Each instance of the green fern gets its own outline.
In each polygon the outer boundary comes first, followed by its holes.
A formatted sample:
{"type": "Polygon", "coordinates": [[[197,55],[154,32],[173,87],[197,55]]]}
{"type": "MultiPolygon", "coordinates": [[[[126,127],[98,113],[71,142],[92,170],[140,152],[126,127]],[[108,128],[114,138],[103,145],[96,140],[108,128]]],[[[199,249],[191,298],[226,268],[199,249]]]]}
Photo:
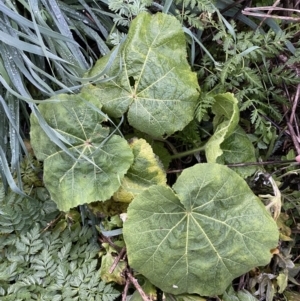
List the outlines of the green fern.
{"type": "MultiPolygon", "coordinates": [[[[290,33],[280,32],[276,34],[270,30],[266,35],[259,32],[243,31],[238,32],[234,36],[222,22],[211,19],[208,25],[217,32],[212,38],[214,50],[210,52],[216,53],[214,59],[220,63],[218,67],[209,59],[207,55],[203,56],[199,65],[198,76],[204,95],[210,95],[231,91],[239,101],[240,112],[249,111],[251,116],[250,120],[255,129],[260,129],[261,135],[267,135],[269,125],[262,116],[267,116],[276,122],[280,122],[283,116],[280,111],[282,104],[288,104],[282,84],[293,85],[299,84],[300,80],[293,64],[288,65],[277,61],[278,55],[284,51],[286,43],[291,35],[290,33]]],[[[204,97],[200,98],[200,103],[196,114],[198,118],[203,117],[209,107],[204,97]],[[206,110],[202,109],[206,106],[206,110]]],[[[235,22],[231,22],[231,29],[236,30],[235,22]]],[[[288,59],[295,64],[300,59],[288,59]]]]}
{"type": "MultiPolygon", "coordinates": [[[[11,192],[5,195],[3,185],[0,183],[0,206],[1,210],[0,221],[0,299],[4,301],[27,300],[63,300],[90,300],[113,301],[119,296],[119,292],[111,286],[101,281],[98,269],[99,259],[99,246],[93,242],[92,229],[85,227],[81,228],[79,224],[71,230],[67,229],[63,230],[42,231],[58,213],[55,205],[48,197],[43,200],[25,199],[11,192]]],[[[39,195],[45,195],[45,191],[39,195]]]]}
{"type": "Polygon", "coordinates": [[[207,113],[209,108],[211,108],[211,107],[215,101],[215,100],[213,97],[206,93],[202,93],[201,96],[200,100],[195,112],[195,118],[200,122],[204,117],[207,113]]]}
{"type": "Polygon", "coordinates": [[[186,25],[188,27],[194,27],[198,29],[202,29],[205,27],[207,15],[213,14],[216,10],[215,6],[213,4],[214,1],[206,0],[177,0],[173,2],[176,4],[175,14],[176,18],[186,25]]]}
{"type": "Polygon", "coordinates": [[[199,11],[203,11],[207,12],[212,13],[215,11],[215,7],[213,5],[214,1],[206,0],[175,0],[175,2],[177,5],[181,5],[186,8],[191,7],[189,8],[193,9],[196,7],[197,7],[199,11]]]}
{"type": "MultiPolygon", "coordinates": [[[[185,22],[190,26],[200,29],[201,28],[203,28],[203,24],[200,18],[200,15],[196,13],[192,12],[188,10],[187,10],[181,15],[181,19],[185,22]]],[[[179,9],[178,11],[177,9],[178,17],[180,14],[179,9]]]]}
{"type": "Polygon", "coordinates": [[[153,1],[151,0],[109,0],[108,2],[110,10],[116,13],[115,17],[114,18],[114,22],[116,25],[120,25],[128,27],[135,16],[136,17],[140,12],[148,10],[147,9],[147,7],[151,6],[151,5],[153,1]]]}

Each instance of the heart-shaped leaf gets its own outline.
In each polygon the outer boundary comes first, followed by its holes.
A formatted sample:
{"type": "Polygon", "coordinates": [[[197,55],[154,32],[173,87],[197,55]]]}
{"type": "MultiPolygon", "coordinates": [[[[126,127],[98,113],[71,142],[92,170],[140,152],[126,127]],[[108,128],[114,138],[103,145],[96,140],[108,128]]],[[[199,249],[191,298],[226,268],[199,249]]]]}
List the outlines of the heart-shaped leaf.
{"type": "Polygon", "coordinates": [[[63,138],[71,144],[66,146],[73,158],[67,154],[51,141],[40,126],[35,116],[31,114],[31,143],[37,158],[44,161],[44,182],[51,195],[51,198],[56,202],[59,209],[63,211],[67,211],[71,208],[81,204],[93,202],[97,200],[104,201],[110,198],[119,187],[121,180],[133,161],[133,154],[126,140],[116,135],[110,136],[110,129],[100,124],[105,120],[104,116],[90,107],[87,102],[82,100],[82,94],[76,95],[60,95],[50,99],[58,103],[44,103],[39,105],[39,109],[49,126],[56,130],[63,138]]]}
{"type": "Polygon", "coordinates": [[[276,247],[278,240],[278,232],[276,224],[261,202],[252,192],[245,181],[233,171],[223,165],[206,163],[197,165],[187,169],[181,174],[173,187],[174,191],[170,188],[158,185],[152,186],[137,196],[129,206],[128,215],[123,231],[126,244],[129,262],[132,268],[141,273],[157,286],[166,292],[174,294],[193,293],[209,296],[223,293],[232,280],[256,266],[265,265],[270,261],[272,248],[276,247]]]}
{"type": "MultiPolygon", "coordinates": [[[[105,111],[111,116],[119,117],[128,111],[128,120],[131,125],[142,132],[155,136],[169,135],[184,128],[192,120],[200,89],[197,80],[196,74],[192,72],[186,58],[186,45],[184,33],[181,24],[175,17],[159,13],[152,16],[147,13],[141,13],[133,20],[126,40],[116,60],[107,75],[116,77],[111,81],[97,84],[97,88],[90,89],[90,93],[95,93],[99,98],[105,111]],[[122,66],[120,70],[120,61],[122,66]]],[[[103,70],[109,58],[107,56],[99,60],[87,76],[95,76],[103,70]]]]}

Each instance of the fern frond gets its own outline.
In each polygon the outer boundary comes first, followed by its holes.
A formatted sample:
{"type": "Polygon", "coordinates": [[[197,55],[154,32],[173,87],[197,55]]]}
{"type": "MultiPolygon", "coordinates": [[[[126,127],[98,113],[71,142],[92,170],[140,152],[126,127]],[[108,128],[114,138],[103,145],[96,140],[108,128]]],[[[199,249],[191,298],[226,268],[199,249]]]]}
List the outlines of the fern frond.
{"type": "Polygon", "coordinates": [[[215,101],[215,98],[205,93],[202,93],[197,107],[195,113],[195,117],[198,121],[199,122],[202,120],[204,115],[207,114],[207,110],[210,108],[211,108],[215,101]]]}
{"type": "Polygon", "coordinates": [[[203,29],[203,24],[199,17],[199,14],[191,12],[192,11],[186,10],[182,16],[180,16],[190,26],[194,27],[198,29],[203,29]]]}
{"type": "Polygon", "coordinates": [[[215,12],[215,7],[213,6],[213,2],[209,0],[175,0],[175,4],[180,5],[181,5],[186,8],[189,8],[194,9],[196,6],[199,11],[200,11],[212,13],[215,12]]]}
{"type": "Polygon", "coordinates": [[[41,230],[58,212],[55,206],[47,204],[52,202],[44,193],[36,194],[41,196],[42,200],[24,198],[12,192],[4,193],[3,184],[0,183],[0,259],[0,299],[8,301],[23,300],[43,300],[47,301],[75,299],[82,300],[102,300],[113,301],[120,293],[115,288],[102,282],[97,268],[99,263],[99,246],[92,241],[92,230],[87,227],[76,227],[72,230],[54,231],[50,232],[41,230]]]}
{"type": "Polygon", "coordinates": [[[256,87],[262,89],[263,87],[260,77],[255,70],[252,69],[248,67],[246,67],[242,69],[242,72],[245,78],[246,79],[247,79],[250,84],[251,87],[256,87]]]}

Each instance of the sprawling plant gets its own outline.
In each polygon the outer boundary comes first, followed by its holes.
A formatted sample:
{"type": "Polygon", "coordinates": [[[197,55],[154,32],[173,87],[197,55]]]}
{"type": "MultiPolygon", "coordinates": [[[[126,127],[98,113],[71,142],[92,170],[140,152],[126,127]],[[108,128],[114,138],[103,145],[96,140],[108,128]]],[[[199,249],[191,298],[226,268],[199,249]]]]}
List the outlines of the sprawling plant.
{"type": "Polygon", "coordinates": [[[72,231],[66,227],[67,222],[62,219],[56,226],[55,230],[47,231],[53,221],[60,216],[55,203],[51,201],[46,190],[40,187],[35,189],[36,195],[34,199],[28,199],[11,192],[5,194],[2,182],[0,188],[0,204],[1,208],[0,229],[1,254],[0,259],[0,298],[4,301],[29,300],[80,300],[95,300],[112,301],[120,294],[117,290],[101,281],[97,266],[99,262],[99,246],[93,242],[91,229],[86,227],[81,228],[80,224],[75,220],[70,220],[69,226],[72,227],[72,231]]]}
{"type": "MultiPolygon", "coordinates": [[[[1,25],[0,49],[0,139],[0,169],[2,181],[0,195],[0,300],[115,300],[122,286],[124,301],[131,292],[130,281],[137,289],[131,297],[133,301],[142,299],[199,300],[219,295],[222,300],[272,300],[276,291],[281,295],[289,285],[296,285],[299,269],[290,256],[293,245],[290,226],[299,218],[298,193],[289,191],[295,180],[288,180],[300,172],[293,166],[267,174],[261,166],[270,162],[255,162],[272,157],[288,134],[297,141],[293,128],[297,131],[296,97],[291,97],[295,86],[299,84],[297,43],[293,38],[298,26],[288,25],[285,32],[270,18],[255,20],[242,14],[242,10],[250,1],[218,0],[182,0],[157,2],[149,0],[58,1],[50,0],[36,1],[0,2],[1,25]],[[282,125],[293,100],[294,104],[287,131],[282,125]],[[290,210],[297,211],[292,221],[288,217],[290,210]],[[7,184],[19,195],[10,191],[7,184]]],[[[294,160],[296,154],[291,151],[282,160],[294,160]]],[[[253,6],[258,4],[271,5],[270,1],[251,1],[253,6]]]]}
{"type": "MultiPolygon", "coordinates": [[[[224,292],[233,279],[256,266],[268,264],[271,257],[271,249],[276,247],[278,239],[277,227],[270,213],[253,193],[240,175],[219,163],[235,161],[229,153],[234,149],[232,141],[245,144],[252,153],[253,148],[249,139],[238,125],[239,121],[238,100],[230,93],[218,93],[212,96],[214,100],[211,110],[214,115],[212,135],[202,147],[208,162],[185,169],[171,189],[166,183],[166,175],[150,144],[140,138],[133,138],[127,142],[120,131],[120,126],[116,129],[112,120],[118,123],[123,119],[136,130],[137,137],[146,134],[154,139],[161,140],[181,130],[192,121],[199,101],[200,90],[195,75],[187,64],[184,33],[176,18],[165,14],[140,13],[132,22],[127,38],[121,46],[99,60],[86,77],[94,78],[101,74],[99,81],[93,81],[76,94],[55,96],[39,106],[39,110],[51,128],[65,145],[66,153],[47,136],[33,113],[31,117],[31,144],[35,154],[44,164],[44,182],[59,210],[66,211],[75,206],[91,202],[90,210],[103,217],[115,217],[117,213],[125,214],[124,235],[129,265],[166,293],[174,295],[185,294],[216,295],[224,292]],[[107,63],[114,58],[110,68],[106,69],[107,63]]],[[[119,276],[111,277],[104,273],[103,278],[123,283],[119,276]]],[[[242,176],[249,176],[255,171],[250,168],[243,171],[242,176]]],[[[248,154],[240,150],[245,161],[248,154]]],[[[109,255],[111,247],[105,246],[109,255]]],[[[123,268],[126,274],[126,265],[122,264],[123,268]]]]}

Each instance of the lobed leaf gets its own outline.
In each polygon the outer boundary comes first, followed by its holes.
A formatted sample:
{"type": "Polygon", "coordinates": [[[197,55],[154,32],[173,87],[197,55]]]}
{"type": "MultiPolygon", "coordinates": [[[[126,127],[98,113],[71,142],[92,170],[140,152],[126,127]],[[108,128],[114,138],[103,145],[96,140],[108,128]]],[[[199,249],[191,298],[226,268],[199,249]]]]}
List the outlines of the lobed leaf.
{"type": "MultiPolygon", "coordinates": [[[[104,127],[100,124],[106,120],[104,114],[100,114],[91,107],[87,102],[82,99],[83,94],[73,95],[62,95],[51,98],[50,100],[57,101],[61,101],[57,103],[44,103],[39,106],[40,111],[49,125],[61,136],[73,158],[67,154],[51,141],[40,126],[35,116],[31,114],[31,140],[32,146],[36,155],[39,160],[44,160],[44,182],[51,195],[52,199],[56,202],[59,209],[64,211],[81,204],[93,202],[97,200],[104,201],[110,198],[119,187],[121,180],[133,161],[133,154],[126,141],[126,140],[116,135],[110,135],[110,131],[108,127],[104,127]]],[[[89,101],[98,107],[99,105],[90,97],[89,101]]]]}
{"type": "Polygon", "coordinates": [[[261,202],[252,192],[245,181],[233,171],[222,165],[206,163],[196,165],[183,171],[174,185],[173,189],[158,185],[152,186],[137,196],[128,207],[128,217],[124,225],[123,231],[130,266],[143,275],[165,292],[177,295],[186,293],[210,296],[223,293],[233,279],[247,272],[253,267],[267,264],[271,258],[271,249],[277,246],[278,238],[278,232],[276,224],[261,202]]]}
{"type": "MultiPolygon", "coordinates": [[[[185,36],[180,24],[174,17],[159,13],[152,16],[147,13],[140,13],[132,23],[126,40],[119,54],[119,59],[115,61],[107,76],[118,75],[114,80],[104,83],[98,83],[91,93],[97,95],[103,105],[103,110],[111,116],[119,117],[128,111],[128,120],[130,125],[143,132],[156,137],[172,134],[176,131],[181,130],[193,119],[194,112],[200,89],[197,82],[196,74],[192,72],[186,58],[185,36]],[[122,66],[120,71],[120,59],[122,66]]],[[[98,61],[88,75],[93,76],[102,71],[109,56],[106,56],[98,61]]]]}

